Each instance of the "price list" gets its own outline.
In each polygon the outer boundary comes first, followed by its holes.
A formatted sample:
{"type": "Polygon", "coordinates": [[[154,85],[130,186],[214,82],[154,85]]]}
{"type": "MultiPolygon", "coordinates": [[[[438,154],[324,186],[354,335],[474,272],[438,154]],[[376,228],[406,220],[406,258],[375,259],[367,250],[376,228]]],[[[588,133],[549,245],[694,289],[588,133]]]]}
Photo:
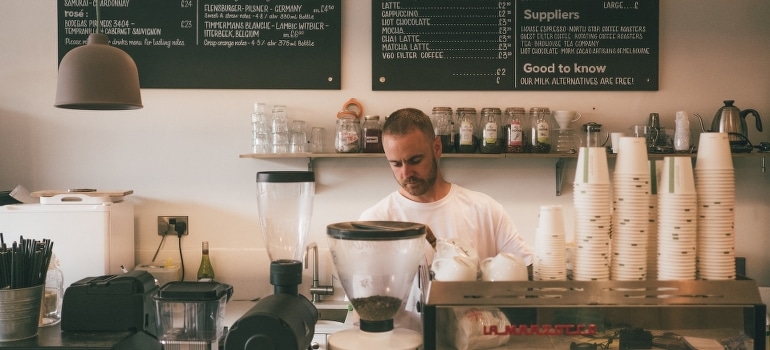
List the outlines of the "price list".
{"type": "Polygon", "coordinates": [[[489,0],[420,0],[384,1],[374,0],[372,10],[372,90],[658,90],[658,1],[534,0],[493,1],[489,0]]]}
{"type": "MultiPolygon", "coordinates": [[[[341,65],[341,0],[326,0],[310,3],[299,0],[100,0],[100,30],[109,37],[111,45],[126,51],[137,63],[142,88],[248,88],[339,89],[341,65]]],[[[96,30],[96,13],[94,0],[58,0],[58,38],[59,60],[71,49],[85,44],[88,35],[96,30]]]]}

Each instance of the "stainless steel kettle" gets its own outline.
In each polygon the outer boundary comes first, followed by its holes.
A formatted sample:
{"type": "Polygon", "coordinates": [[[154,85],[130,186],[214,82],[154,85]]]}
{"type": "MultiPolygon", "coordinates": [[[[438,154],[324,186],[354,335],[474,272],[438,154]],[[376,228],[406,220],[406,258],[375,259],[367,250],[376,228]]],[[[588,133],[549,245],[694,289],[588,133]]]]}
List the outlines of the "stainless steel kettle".
{"type": "MultiPolygon", "coordinates": [[[[748,138],[748,129],[746,121],[747,114],[754,114],[756,121],[756,127],[758,131],[762,131],[762,125],[759,113],[753,109],[749,109],[741,110],[733,105],[735,100],[725,100],[723,105],[716,113],[712,123],[710,132],[719,132],[728,133],[732,152],[736,153],[743,152],[750,152],[753,148],[748,138]]],[[[704,132],[707,132],[704,127],[701,118],[701,126],[704,132]]],[[[696,115],[700,120],[700,115],[696,115]]]]}

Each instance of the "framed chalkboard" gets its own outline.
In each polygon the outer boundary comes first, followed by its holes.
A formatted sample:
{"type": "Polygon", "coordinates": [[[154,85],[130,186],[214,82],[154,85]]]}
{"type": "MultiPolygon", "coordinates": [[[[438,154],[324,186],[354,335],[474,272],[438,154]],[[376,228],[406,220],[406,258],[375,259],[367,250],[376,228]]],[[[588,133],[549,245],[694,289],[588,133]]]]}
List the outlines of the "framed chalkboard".
{"type": "Polygon", "coordinates": [[[578,0],[408,0],[394,1],[372,0],[372,90],[637,90],[658,90],[659,50],[659,0],[627,1],[578,0]]]}
{"type": "MultiPolygon", "coordinates": [[[[300,0],[99,0],[102,32],[109,36],[111,44],[126,51],[135,61],[139,71],[141,88],[321,89],[341,89],[341,0],[304,1],[300,0]]],[[[70,49],[84,44],[88,36],[96,27],[95,0],[57,0],[59,61],[70,49]]]]}

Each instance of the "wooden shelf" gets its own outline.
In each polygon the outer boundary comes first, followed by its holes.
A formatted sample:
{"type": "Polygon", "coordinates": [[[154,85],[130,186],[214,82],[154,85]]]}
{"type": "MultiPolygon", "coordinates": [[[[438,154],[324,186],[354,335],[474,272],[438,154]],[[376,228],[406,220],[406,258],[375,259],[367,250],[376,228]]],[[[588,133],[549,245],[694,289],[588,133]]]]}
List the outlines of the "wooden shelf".
{"type": "MultiPolygon", "coordinates": [[[[578,158],[578,154],[544,153],[510,153],[492,154],[470,153],[445,153],[440,157],[445,158],[476,159],[555,159],[556,191],[557,196],[561,195],[565,172],[565,164],[567,159],[578,158]]],[[[239,158],[266,159],[308,159],[308,170],[313,170],[313,159],[330,158],[385,158],[384,153],[335,153],[296,153],[274,154],[241,154],[239,158]]],[[[765,153],[755,152],[749,153],[734,153],[733,158],[745,158],[750,157],[761,158],[761,170],[764,174],[766,170],[765,159],[765,153]]],[[[696,157],[697,153],[648,153],[649,159],[662,159],[667,156],[696,157]]],[[[614,158],[618,155],[612,153],[608,153],[608,158],[614,158]]]]}

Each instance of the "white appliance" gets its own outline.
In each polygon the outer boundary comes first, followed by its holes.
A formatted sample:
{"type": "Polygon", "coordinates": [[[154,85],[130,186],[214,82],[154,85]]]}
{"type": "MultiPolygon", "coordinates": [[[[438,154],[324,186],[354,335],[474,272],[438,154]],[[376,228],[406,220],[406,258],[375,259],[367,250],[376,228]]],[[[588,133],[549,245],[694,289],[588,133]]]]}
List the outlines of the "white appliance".
{"type": "Polygon", "coordinates": [[[48,197],[43,197],[40,204],[17,204],[0,206],[0,228],[7,246],[21,237],[40,240],[47,238],[53,240],[53,254],[59,259],[63,273],[65,289],[82,278],[122,273],[121,264],[128,269],[135,267],[134,248],[134,204],[123,197],[96,196],[87,194],[61,194],[48,197]]]}

